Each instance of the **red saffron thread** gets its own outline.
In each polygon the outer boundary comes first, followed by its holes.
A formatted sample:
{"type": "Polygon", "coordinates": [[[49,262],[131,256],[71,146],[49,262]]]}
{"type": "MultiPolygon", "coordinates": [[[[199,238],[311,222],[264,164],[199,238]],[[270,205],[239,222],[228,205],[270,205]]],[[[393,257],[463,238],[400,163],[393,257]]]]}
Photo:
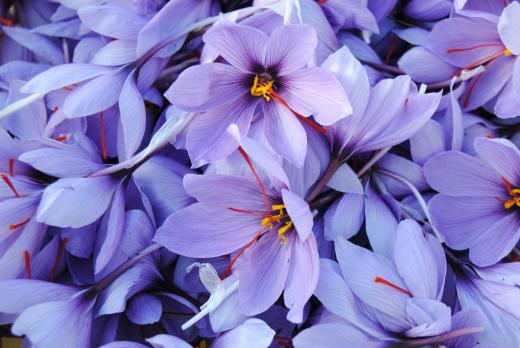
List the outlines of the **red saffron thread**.
{"type": "Polygon", "coordinates": [[[6,184],[12,191],[18,199],[20,197],[19,193],[17,191],[9,178],[4,174],[0,174],[0,176],[2,179],[6,184]]]}
{"type": "Polygon", "coordinates": [[[102,150],[102,157],[105,162],[107,159],[107,152],[105,139],[104,122],[104,116],[103,112],[100,112],[100,131],[101,133],[100,138],[102,150]]]}
{"type": "Polygon", "coordinates": [[[375,283],[380,283],[390,287],[403,293],[411,297],[413,297],[413,295],[408,291],[390,282],[385,279],[379,277],[375,277],[374,280],[375,283]]]}
{"type": "Polygon", "coordinates": [[[24,257],[25,265],[27,276],[30,279],[32,279],[31,261],[31,257],[29,251],[25,250],[24,253],[24,257]]]}
{"type": "Polygon", "coordinates": [[[249,157],[245,151],[240,145],[238,149],[239,152],[245,160],[257,181],[260,187],[263,194],[264,203],[265,203],[266,212],[268,215],[270,211],[267,196],[266,190],[257,173],[249,157]]]}
{"type": "Polygon", "coordinates": [[[66,244],[68,243],[69,239],[65,236],[61,241],[55,261],[51,269],[49,279],[51,282],[54,281],[56,273],[57,268],[59,265],[61,258],[62,258],[65,251],[66,244]]]}
{"type": "Polygon", "coordinates": [[[31,220],[29,218],[25,220],[20,223],[16,224],[12,225],[14,224],[9,225],[8,228],[9,231],[13,231],[22,226],[26,224],[31,220]]]}
{"type": "Polygon", "coordinates": [[[262,229],[258,232],[255,235],[239,252],[235,255],[230,263],[226,269],[222,274],[220,277],[222,280],[228,277],[230,273],[232,268],[240,256],[253,244],[262,233],[266,227],[262,226],[262,229]]]}
{"type": "Polygon", "coordinates": [[[15,160],[16,159],[12,158],[10,159],[9,160],[9,176],[14,176],[14,164],[15,160]]]}
{"type": "Polygon", "coordinates": [[[447,53],[455,53],[464,52],[480,48],[489,47],[503,47],[503,45],[499,43],[489,43],[487,44],[481,44],[464,48],[447,49],[446,52],[447,53]]]}

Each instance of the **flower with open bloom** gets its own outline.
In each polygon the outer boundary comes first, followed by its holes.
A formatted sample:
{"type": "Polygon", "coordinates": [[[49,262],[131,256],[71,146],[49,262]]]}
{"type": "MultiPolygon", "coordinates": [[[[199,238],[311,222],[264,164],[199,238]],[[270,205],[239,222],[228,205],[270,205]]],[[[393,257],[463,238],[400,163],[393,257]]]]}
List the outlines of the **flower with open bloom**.
{"type": "Polygon", "coordinates": [[[462,105],[465,110],[472,110],[491,102],[490,107],[499,117],[511,117],[518,116],[520,87],[516,81],[520,75],[520,64],[517,57],[520,53],[519,25],[520,13],[520,4],[515,1],[510,4],[503,3],[503,10],[500,16],[482,11],[469,12],[444,20],[435,26],[427,38],[424,45],[408,52],[401,60],[399,65],[414,78],[422,82],[433,82],[450,78],[458,72],[471,70],[481,65],[485,67],[485,71],[469,80],[466,90],[462,97],[462,105]]]}
{"type": "MultiPolygon", "coordinates": [[[[315,294],[325,307],[334,317],[300,333],[295,339],[295,347],[311,347],[318,342],[326,342],[325,346],[340,346],[348,341],[353,347],[368,343],[370,347],[385,347],[401,340],[411,342],[415,339],[423,337],[432,338],[431,343],[445,343],[451,337],[442,335],[459,326],[459,323],[470,313],[458,313],[452,318],[451,309],[440,301],[443,295],[446,270],[446,261],[440,244],[432,235],[424,234],[419,225],[413,220],[404,220],[398,226],[394,243],[393,260],[358,246],[342,238],[336,239],[335,244],[339,264],[330,260],[322,259],[319,280],[315,294]]],[[[465,342],[476,342],[474,335],[465,342]]],[[[483,331],[477,326],[472,333],[483,331]]],[[[462,344],[458,347],[468,347],[462,344]]]]}
{"type": "Polygon", "coordinates": [[[294,164],[301,167],[305,159],[307,143],[306,133],[300,122],[307,123],[317,131],[326,132],[320,125],[330,125],[351,113],[351,107],[344,90],[334,76],[323,69],[306,66],[313,54],[317,42],[315,30],[307,25],[286,25],[275,28],[269,37],[260,30],[242,25],[225,24],[214,27],[202,37],[228,64],[218,63],[203,64],[186,69],[172,85],[165,95],[174,105],[187,111],[200,112],[188,129],[186,145],[194,167],[228,156],[236,147],[236,143],[225,131],[232,122],[237,124],[242,135],[246,135],[258,105],[262,106],[266,137],[277,152],[294,164]],[[310,120],[311,115],[318,124],[310,120]]]}
{"type": "Polygon", "coordinates": [[[181,255],[200,258],[214,257],[233,253],[233,257],[226,271],[221,276],[226,278],[232,269],[239,282],[238,290],[240,310],[247,315],[255,315],[263,312],[273,305],[283,291],[285,304],[289,308],[288,319],[294,322],[301,322],[303,318],[303,307],[312,294],[317,281],[318,271],[318,254],[315,237],[312,231],[313,219],[308,203],[291,190],[288,183],[280,183],[271,188],[267,187],[260,181],[248,156],[241,147],[239,149],[243,154],[257,180],[240,177],[220,175],[195,175],[189,174],[184,177],[184,187],[198,202],[172,214],[158,230],[155,239],[160,244],[181,255]]]}
{"type": "Polygon", "coordinates": [[[469,249],[469,256],[472,262],[480,266],[488,266],[497,263],[513,249],[520,239],[520,221],[518,213],[520,206],[520,152],[513,143],[505,139],[476,138],[473,146],[480,158],[477,158],[455,151],[441,153],[428,161],[424,167],[424,173],[429,184],[440,193],[430,200],[429,207],[434,224],[446,239],[447,246],[459,250],[469,249]]]}

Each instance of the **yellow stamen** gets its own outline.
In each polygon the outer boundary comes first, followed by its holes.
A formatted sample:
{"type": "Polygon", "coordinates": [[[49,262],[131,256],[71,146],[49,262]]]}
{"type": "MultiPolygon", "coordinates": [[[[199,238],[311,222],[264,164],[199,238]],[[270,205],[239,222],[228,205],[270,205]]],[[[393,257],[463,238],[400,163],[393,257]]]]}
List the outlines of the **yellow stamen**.
{"type": "Polygon", "coordinates": [[[270,101],[271,97],[270,95],[272,87],[275,81],[271,81],[265,82],[263,81],[259,82],[259,76],[257,75],[256,74],[250,91],[251,95],[258,97],[262,96],[267,100],[265,101],[270,101]]]}
{"type": "Polygon", "coordinates": [[[293,224],[292,221],[288,221],[286,222],[285,222],[284,226],[278,229],[278,236],[282,241],[281,240],[282,245],[285,245],[287,239],[284,234],[285,233],[291,228],[293,224]]]}
{"type": "Polygon", "coordinates": [[[513,53],[508,49],[506,48],[503,52],[505,56],[509,56],[513,53]]]}

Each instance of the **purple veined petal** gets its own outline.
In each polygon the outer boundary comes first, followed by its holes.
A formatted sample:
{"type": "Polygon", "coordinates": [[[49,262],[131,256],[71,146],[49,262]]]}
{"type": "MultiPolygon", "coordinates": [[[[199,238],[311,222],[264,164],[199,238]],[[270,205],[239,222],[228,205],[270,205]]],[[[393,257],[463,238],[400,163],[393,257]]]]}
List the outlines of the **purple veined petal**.
{"type": "Polygon", "coordinates": [[[497,263],[514,249],[520,239],[520,221],[514,212],[510,212],[507,215],[495,222],[493,227],[481,233],[470,247],[470,251],[469,256],[472,262],[479,266],[485,267],[493,265],[497,263]]]}
{"type": "Polygon", "coordinates": [[[421,46],[419,46],[411,49],[404,53],[398,61],[398,66],[413,78],[415,81],[425,83],[430,83],[447,80],[453,76],[458,69],[452,65],[446,62],[429,50],[421,46]]]}
{"type": "Polygon", "coordinates": [[[444,0],[439,0],[428,2],[424,2],[420,0],[411,0],[406,6],[404,10],[405,14],[414,19],[425,21],[430,21],[440,19],[449,15],[449,14],[452,9],[453,5],[450,1],[444,0]]]}
{"type": "Polygon", "coordinates": [[[425,43],[425,48],[430,50],[447,62],[452,64],[460,68],[465,68],[504,49],[496,28],[496,24],[492,22],[479,18],[456,17],[444,20],[435,25],[431,33],[428,37],[425,43]]]}
{"type": "Polygon", "coordinates": [[[98,36],[88,36],[81,39],[76,45],[74,49],[73,57],[72,58],[72,62],[77,64],[82,63],[89,63],[93,56],[102,48],[106,45],[106,41],[102,37],[98,36]]]}
{"type": "Polygon", "coordinates": [[[72,118],[86,116],[105,111],[112,106],[117,103],[124,83],[128,75],[128,69],[122,69],[115,73],[111,74],[105,74],[97,77],[73,89],[64,101],[63,110],[67,117],[72,118]]]}
{"type": "Polygon", "coordinates": [[[114,193],[111,204],[97,232],[96,241],[96,245],[94,267],[95,274],[100,273],[109,263],[112,258],[116,253],[119,250],[123,231],[124,231],[125,203],[124,185],[118,185],[114,193]]]}
{"type": "Polygon", "coordinates": [[[64,178],[51,185],[44,192],[37,213],[37,220],[50,225],[62,227],[81,227],[89,224],[97,220],[107,209],[112,199],[114,193],[118,185],[118,181],[110,176],[103,177],[81,178],[64,178]]]}
{"type": "Polygon", "coordinates": [[[147,288],[151,287],[155,283],[161,280],[161,276],[158,271],[154,263],[149,259],[145,259],[131,268],[116,279],[100,294],[97,302],[95,311],[96,317],[102,316],[108,314],[123,313],[127,307],[127,302],[131,297],[147,288]]]}
{"type": "Polygon", "coordinates": [[[53,67],[37,75],[21,88],[21,93],[45,93],[65,87],[69,86],[73,84],[105,74],[109,74],[115,71],[113,67],[108,67],[89,64],[66,64],[53,67]]]}
{"type": "Polygon", "coordinates": [[[329,181],[327,185],[337,191],[345,193],[351,193],[361,195],[365,194],[362,186],[361,182],[356,174],[350,167],[347,163],[343,163],[336,171],[332,177],[329,181]]]}
{"type": "Polygon", "coordinates": [[[264,114],[266,125],[265,135],[274,150],[290,162],[297,167],[301,168],[304,164],[307,151],[307,136],[305,130],[298,119],[286,108],[280,104],[270,102],[263,104],[264,114]]]}
{"type": "Polygon", "coordinates": [[[343,46],[343,47],[328,57],[322,65],[322,68],[332,72],[342,85],[352,106],[352,117],[362,115],[366,108],[370,93],[370,87],[366,71],[359,61],[356,59],[347,46],[343,46]]]}
{"type": "MultiPolygon", "coordinates": [[[[394,29],[393,32],[396,35],[401,39],[413,45],[417,46],[421,46],[424,42],[426,38],[429,33],[429,31],[425,29],[416,27],[410,27],[412,28],[398,29],[394,29]]],[[[443,1],[445,0],[440,0],[443,1]]]]}
{"type": "Polygon", "coordinates": [[[143,98],[135,83],[135,72],[131,72],[127,77],[122,88],[119,100],[120,119],[123,131],[125,154],[128,159],[136,152],[140,145],[146,128],[146,112],[143,98]]]}
{"type": "Polygon", "coordinates": [[[292,73],[302,68],[311,60],[318,41],[315,30],[309,25],[290,24],[278,27],[272,32],[266,45],[264,65],[267,69],[271,68],[278,69],[278,76],[284,76],[292,73]]]}
{"type": "Polygon", "coordinates": [[[442,302],[433,300],[426,298],[414,298],[407,299],[406,309],[409,320],[416,325],[405,332],[405,336],[410,337],[423,337],[439,335],[450,331],[451,327],[451,309],[442,302]]]}
{"type": "Polygon", "coordinates": [[[264,59],[268,38],[262,31],[251,27],[233,24],[224,24],[211,28],[203,37],[204,42],[209,45],[218,52],[220,56],[233,66],[245,72],[253,72],[256,65],[261,65],[264,59]]]}
{"type": "MultiPolygon", "coordinates": [[[[420,191],[426,191],[430,188],[423,175],[422,167],[418,164],[403,157],[390,153],[379,160],[377,164],[379,168],[392,173],[398,173],[398,175],[407,180],[420,191]]],[[[411,193],[410,188],[400,181],[388,176],[381,176],[388,191],[395,196],[407,195],[411,193]]]]}
{"type": "Polygon", "coordinates": [[[187,111],[206,111],[212,108],[228,104],[232,101],[235,103],[241,100],[246,100],[251,97],[249,89],[245,85],[248,79],[248,75],[235,67],[219,63],[211,63],[194,66],[186,69],[165,93],[165,97],[175,106],[187,111]]]}
{"type": "MultiPolygon", "coordinates": [[[[146,52],[151,51],[157,46],[165,43],[170,38],[180,34],[185,31],[187,27],[195,22],[200,18],[206,18],[209,14],[209,7],[212,3],[204,2],[169,1],[140,31],[138,37],[137,52],[139,57],[143,56],[146,52]]],[[[162,49],[161,56],[165,55],[172,56],[177,50],[181,48],[186,35],[174,41],[166,50],[162,49]]]]}
{"type": "Polygon", "coordinates": [[[338,0],[328,0],[320,5],[323,10],[327,15],[327,17],[333,27],[336,31],[340,31],[342,29],[353,29],[366,30],[375,33],[379,33],[379,29],[377,25],[377,21],[364,2],[358,1],[343,2],[338,0]]]}
{"type": "Polygon", "coordinates": [[[33,32],[28,29],[20,27],[13,27],[3,26],[2,31],[17,43],[31,51],[51,64],[56,65],[62,64],[64,63],[62,50],[55,43],[44,36],[33,32]]]}
{"type": "Polygon", "coordinates": [[[178,210],[170,216],[158,230],[154,239],[158,243],[164,246],[171,251],[181,255],[192,257],[214,257],[228,254],[240,248],[252,240],[262,227],[261,223],[261,217],[249,214],[235,212],[222,208],[214,208],[198,202],[188,207],[178,210]]]}
{"type": "Polygon", "coordinates": [[[520,152],[516,146],[510,141],[506,139],[499,139],[477,138],[474,142],[474,147],[479,156],[492,168],[501,176],[505,177],[510,183],[516,186],[520,186],[520,179],[518,176],[520,172],[520,152]]]}
{"type": "Polygon", "coordinates": [[[386,340],[375,339],[362,331],[350,325],[339,323],[325,323],[311,326],[311,327],[302,331],[293,339],[294,348],[313,348],[322,346],[325,347],[338,347],[342,346],[359,347],[382,348],[387,347],[392,341],[391,337],[386,340]]]}
{"type": "Polygon", "coordinates": [[[462,97],[462,106],[464,111],[472,110],[483,105],[489,101],[499,93],[505,85],[512,77],[512,73],[514,65],[515,59],[510,56],[502,56],[487,64],[484,72],[470,80],[469,85],[462,97]]]}
{"type": "MultiPolygon", "coordinates": [[[[265,213],[266,208],[262,191],[258,183],[254,180],[242,177],[219,175],[204,175],[186,174],[183,180],[185,189],[187,193],[205,205],[227,209],[228,208],[233,208],[265,213]]],[[[268,202],[270,205],[274,204],[271,196],[268,191],[268,202]]]]}
{"type": "Polygon", "coordinates": [[[375,253],[383,255],[389,259],[393,258],[395,236],[397,225],[397,220],[392,211],[385,202],[380,195],[376,193],[368,183],[366,184],[365,210],[366,229],[368,238],[370,242],[371,246],[375,253]]]}
{"type": "Polygon", "coordinates": [[[270,326],[263,321],[256,318],[252,318],[247,320],[242,324],[231,330],[217,337],[210,347],[215,348],[244,347],[259,348],[266,348],[270,346],[275,335],[275,331],[269,327],[270,326]]]}
{"type": "Polygon", "coordinates": [[[238,288],[240,310],[247,315],[255,315],[263,312],[273,305],[282,293],[287,279],[291,252],[289,242],[282,246],[281,239],[272,231],[267,233],[259,240],[242,256],[237,265],[239,281],[239,290],[238,288]]]}
{"type": "Polygon", "coordinates": [[[414,162],[423,165],[436,154],[446,151],[446,141],[444,131],[441,124],[434,120],[429,119],[421,129],[410,138],[410,149],[412,158],[414,162]]]}
{"type": "Polygon", "coordinates": [[[317,297],[327,310],[351,323],[354,326],[374,337],[384,339],[386,334],[381,327],[366,316],[352,292],[342,277],[340,268],[337,262],[327,259],[321,258],[320,265],[319,278],[315,292],[315,296],[317,297]]]}
{"type": "MultiPolygon", "coordinates": [[[[345,280],[356,296],[360,298],[363,302],[375,310],[383,313],[390,318],[391,322],[395,331],[409,329],[410,325],[407,321],[405,309],[407,300],[410,296],[406,289],[406,285],[398,274],[393,264],[385,257],[374,253],[349,242],[345,239],[339,238],[335,240],[336,254],[345,280]],[[389,287],[386,282],[394,285],[389,287]]],[[[390,324],[387,319],[385,324],[390,324]]]]}
{"type": "Polygon", "coordinates": [[[41,25],[30,30],[34,33],[40,34],[53,37],[59,37],[71,39],[78,40],[82,37],[78,34],[82,31],[81,22],[78,18],[68,19],[68,20],[41,25]]]}
{"type": "Polygon", "coordinates": [[[92,306],[96,297],[84,298],[89,295],[82,291],[70,299],[57,301],[40,303],[28,308],[17,318],[12,327],[12,332],[17,335],[25,335],[33,344],[45,347],[69,347],[88,348],[91,344],[90,339],[91,335],[92,315],[92,306]],[[49,335],[49,331],[56,334],[49,335]]]}
{"type": "Polygon", "coordinates": [[[160,334],[145,340],[154,348],[192,348],[192,346],[183,340],[175,336],[163,334],[160,334]]]}
{"type": "Polygon", "coordinates": [[[290,263],[284,291],[284,302],[289,311],[287,315],[288,320],[295,323],[301,323],[304,319],[303,311],[306,304],[314,292],[317,284],[320,266],[319,256],[315,236],[311,235],[303,242],[294,236],[289,238],[288,243],[292,243],[292,253],[290,257],[290,263]]]}
{"type": "Polygon", "coordinates": [[[369,9],[374,15],[378,22],[379,21],[380,21],[390,13],[395,6],[397,2],[396,0],[368,0],[368,5],[367,5],[369,9]]]}
{"type": "Polygon", "coordinates": [[[236,124],[240,134],[243,135],[247,134],[258,102],[257,100],[235,100],[235,101],[201,114],[197,114],[189,126],[186,138],[186,147],[190,156],[193,168],[199,167],[204,164],[213,162],[224,158],[231,154],[238,147],[238,143],[233,135],[229,134],[228,127],[232,124],[236,124]]]}
{"type": "Polygon", "coordinates": [[[0,220],[3,224],[0,230],[1,231],[0,240],[1,241],[10,236],[12,231],[22,227],[33,217],[37,210],[39,201],[40,203],[41,194],[36,194],[25,197],[13,198],[3,200],[0,204],[0,220]]]}
{"type": "Polygon", "coordinates": [[[502,12],[498,24],[498,31],[500,35],[501,40],[507,48],[512,54],[516,55],[520,54],[520,40],[517,34],[519,33],[520,27],[518,19],[520,18],[520,5],[518,2],[514,1],[507,6],[502,12]]]}
{"type": "Polygon", "coordinates": [[[485,197],[451,197],[440,194],[432,198],[429,203],[429,208],[432,218],[432,222],[443,235],[446,239],[447,245],[454,249],[461,250],[470,248],[477,240],[482,235],[488,231],[501,231],[497,228],[508,228],[507,225],[512,223],[511,228],[514,228],[515,224],[514,214],[510,214],[496,198],[495,196],[485,197]]]}
{"type": "Polygon", "coordinates": [[[284,88],[284,99],[290,107],[304,116],[313,116],[319,124],[326,125],[330,125],[352,113],[352,107],[342,86],[332,73],[320,68],[307,68],[290,73],[284,76],[283,80],[284,88]]]}
{"type": "MultiPolygon", "coordinates": [[[[517,64],[520,60],[516,59],[513,74],[513,79],[506,83],[504,87],[497,97],[495,105],[493,110],[497,117],[504,119],[513,118],[519,116],[520,104],[519,97],[520,93],[520,89],[516,86],[520,86],[520,82],[518,79],[517,74],[520,74],[520,64],[517,64]]],[[[484,136],[485,134],[481,135],[484,136]]]]}
{"type": "Polygon", "coordinates": [[[364,198],[362,194],[352,193],[345,193],[342,197],[335,202],[329,207],[324,216],[324,235],[326,240],[331,241],[340,236],[348,239],[358,233],[364,221],[364,198]]]}
{"type": "Polygon", "coordinates": [[[0,281],[0,311],[7,313],[17,314],[21,313],[28,308],[39,303],[56,300],[65,300],[73,296],[79,289],[72,287],[66,285],[38,280],[20,279],[13,279],[0,281]]]}
{"type": "Polygon", "coordinates": [[[129,9],[122,6],[104,5],[98,5],[96,6],[82,6],[78,11],[78,15],[84,25],[85,25],[92,30],[104,36],[111,38],[130,40],[135,39],[142,27],[146,24],[147,20],[129,9]]]}
{"type": "Polygon", "coordinates": [[[138,325],[144,325],[151,324],[155,323],[159,321],[161,317],[163,308],[160,300],[154,296],[144,293],[135,296],[130,300],[128,304],[127,315],[130,320],[134,323],[138,325]]]}
{"type": "Polygon", "coordinates": [[[107,344],[105,344],[99,347],[100,348],[149,348],[149,346],[141,344],[136,342],[128,341],[114,341],[107,344]]]}
{"type": "Polygon", "coordinates": [[[288,214],[295,227],[300,239],[302,242],[306,240],[312,232],[313,222],[313,216],[310,210],[309,204],[306,201],[296,194],[286,189],[282,189],[281,193],[284,204],[288,214]]]}
{"type": "Polygon", "coordinates": [[[318,39],[318,43],[316,47],[315,58],[317,63],[319,64],[325,60],[328,56],[340,48],[340,45],[333,29],[329,23],[325,15],[317,2],[306,0],[298,2],[300,3],[301,16],[303,23],[310,25],[315,29],[318,39]]]}
{"type": "Polygon", "coordinates": [[[410,291],[415,297],[436,300],[442,295],[443,291],[442,287],[446,273],[446,258],[436,259],[439,254],[443,255],[442,247],[436,239],[426,239],[419,225],[413,220],[408,219],[400,222],[397,228],[394,250],[394,260],[397,269],[410,291]],[[435,253],[432,249],[439,251],[435,253]]]}
{"type": "Polygon", "coordinates": [[[71,149],[63,148],[64,149],[46,147],[23,153],[19,158],[19,160],[31,165],[33,167],[49,175],[57,177],[84,176],[102,169],[106,166],[93,162],[89,158],[79,151],[71,149]]]}
{"type": "Polygon", "coordinates": [[[193,203],[193,199],[186,193],[183,187],[183,175],[192,172],[183,165],[163,156],[157,155],[148,160],[135,171],[132,176],[138,186],[146,195],[151,202],[154,214],[158,225],[161,225],[167,217],[175,211],[188,205],[193,203]]]}
{"type": "Polygon", "coordinates": [[[97,51],[95,55],[91,58],[91,63],[101,65],[113,66],[117,66],[131,63],[136,60],[136,41],[115,40],[104,46],[104,47],[97,51]]]}
{"type": "MultiPolygon", "coordinates": [[[[45,225],[37,223],[35,219],[31,219],[23,228],[19,228],[16,232],[10,231],[12,237],[14,233],[18,234],[16,239],[2,255],[0,258],[0,279],[11,279],[26,275],[24,258],[27,251],[32,257],[39,251],[44,241],[47,230],[45,225]]],[[[34,275],[37,273],[33,272],[30,274],[34,275]]]]}
{"type": "Polygon", "coordinates": [[[452,151],[439,153],[424,164],[424,174],[428,182],[432,188],[442,193],[457,197],[462,196],[480,196],[495,197],[503,191],[504,187],[499,175],[490,168],[486,166],[478,159],[460,152],[452,151]]]}

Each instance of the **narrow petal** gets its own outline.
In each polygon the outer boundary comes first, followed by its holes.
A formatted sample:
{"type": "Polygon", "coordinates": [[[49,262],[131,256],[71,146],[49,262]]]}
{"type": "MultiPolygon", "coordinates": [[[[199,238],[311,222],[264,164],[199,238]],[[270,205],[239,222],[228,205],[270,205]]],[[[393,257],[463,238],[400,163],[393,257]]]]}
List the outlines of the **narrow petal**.
{"type": "Polygon", "coordinates": [[[238,265],[239,283],[239,296],[240,310],[247,315],[255,315],[263,312],[273,305],[282,293],[285,285],[289,269],[290,255],[291,255],[290,244],[282,245],[281,241],[278,237],[276,233],[267,233],[243,256],[241,261],[238,265]]]}
{"type": "Polygon", "coordinates": [[[136,152],[140,145],[146,128],[146,112],[143,98],[135,83],[135,72],[129,74],[125,81],[120,94],[119,101],[120,118],[123,132],[123,137],[126,157],[129,158],[136,152]]]}
{"type": "Polygon", "coordinates": [[[264,116],[266,119],[266,136],[270,144],[279,154],[297,167],[303,167],[307,151],[307,138],[305,130],[298,119],[288,110],[278,103],[269,103],[268,105],[264,104],[264,116]]]}
{"type": "Polygon", "coordinates": [[[290,259],[290,264],[284,292],[284,302],[289,311],[287,318],[290,322],[300,323],[304,320],[303,313],[304,307],[314,292],[318,281],[319,269],[319,256],[316,241],[313,234],[303,242],[300,239],[292,237],[288,242],[293,244],[291,248],[292,252],[290,259]]]}
{"type": "Polygon", "coordinates": [[[139,31],[147,21],[145,18],[138,15],[130,9],[123,6],[100,5],[98,6],[82,6],[78,11],[78,15],[84,25],[85,25],[92,30],[104,36],[119,39],[135,39],[139,31]]]}
{"type": "Polygon", "coordinates": [[[278,75],[283,76],[292,73],[304,67],[311,59],[317,44],[317,38],[316,33],[312,26],[308,25],[296,25],[286,25],[277,27],[271,34],[266,46],[266,51],[264,64],[267,69],[272,68],[278,70],[278,75]]]}
{"type": "Polygon", "coordinates": [[[113,66],[117,66],[131,63],[136,60],[136,41],[114,40],[106,45],[98,51],[96,53],[91,59],[91,63],[101,65],[113,66]]]}
{"type": "Polygon", "coordinates": [[[301,241],[305,241],[309,236],[312,232],[313,222],[313,216],[310,210],[309,205],[306,201],[296,194],[286,189],[281,189],[282,197],[285,207],[290,218],[293,223],[301,241]]]}
{"type": "Polygon", "coordinates": [[[398,272],[403,278],[409,290],[416,297],[437,300],[443,292],[442,287],[446,272],[446,258],[439,259],[437,257],[439,253],[435,253],[432,249],[440,250],[442,256],[442,248],[439,242],[435,239],[426,239],[419,225],[413,220],[408,219],[399,223],[397,230],[394,251],[394,259],[398,272]]]}
{"type": "Polygon", "coordinates": [[[335,201],[331,207],[330,206],[324,216],[324,231],[325,239],[331,241],[340,236],[348,239],[358,233],[364,221],[364,199],[363,195],[352,193],[346,193],[339,199],[335,201]]]}
{"type": "Polygon", "coordinates": [[[228,62],[232,65],[246,72],[251,72],[255,71],[255,67],[261,64],[264,60],[264,52],[268,38],[262,31],[248,26],[232,24],[225,24],[214,27],[206,33],[203,37],[204,42],[210,45],[215,50],[228,62]]]}

